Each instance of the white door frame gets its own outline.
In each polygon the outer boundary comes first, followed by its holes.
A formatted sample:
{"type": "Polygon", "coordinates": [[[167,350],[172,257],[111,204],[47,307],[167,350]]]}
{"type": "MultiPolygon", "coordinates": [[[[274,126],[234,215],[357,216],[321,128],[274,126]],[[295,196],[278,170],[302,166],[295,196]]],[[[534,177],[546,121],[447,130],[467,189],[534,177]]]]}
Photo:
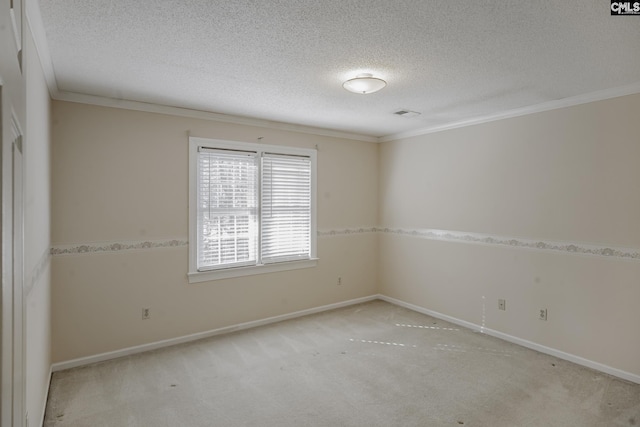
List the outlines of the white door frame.
{"type": "Polygon", "coordinates": [[[15,137],[12,143],[12,192],[13,226],[12,240],[13,250],[13,284],[12,288],[13,298],[13,335],[12,339],[13,363],[12,373],[13,377],[12,393],[13,399],[13,411],[14,426],[21,427],[25,425],[26,386],[25,319],[26,314],[24,288],[24,188],[23,139],[18,124],[14,119],[13,124],[15,137]]]}
{"type": "Polygon", "coordinates": [[[2,384],[1,390],[0,421],[1,426],[21,427],[25,425],[26,376],[25,371],[26,359],[25,344],[25,316],[26,312],[24,293],[24,219],[23,204],[24,196],[23,151],[22,132],[14,113],[10,113],[11,123],[7,127],[6,118],[7,102],[1,86],[2,82],[0,78],[0,135],[2,158],[2,254],[1,333],[2,357],[0,376],[2,384]]]}
{"type": "Polygon", "coordinates": [[[24,263],[23,185],[24,181],[22,148],[23,142],[23,129],[20,125],[25,123],[26,88],[22,68],[22,35],[24,16],[22,0],[0,0],[0,172],[2,180],[0,186],[0,273],[2,284],[0,295],[0,427],[26,427],[26,373],[25,330],[24,263]]]}

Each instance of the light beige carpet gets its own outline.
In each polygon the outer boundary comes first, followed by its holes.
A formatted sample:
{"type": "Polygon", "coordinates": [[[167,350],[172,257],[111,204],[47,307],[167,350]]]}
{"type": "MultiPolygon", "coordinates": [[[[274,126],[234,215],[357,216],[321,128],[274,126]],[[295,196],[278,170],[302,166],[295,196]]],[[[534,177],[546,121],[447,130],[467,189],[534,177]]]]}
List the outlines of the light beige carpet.
{"type": "Polygon", "coordinates": [[[151,427],[174,426],[429,426],[488,426],[555,426],[604,427],[640,425],[640,385],[622,380],[380,301],[364,304],[62,372],[53,375],[44,426],[138,426],[151,427]]]}

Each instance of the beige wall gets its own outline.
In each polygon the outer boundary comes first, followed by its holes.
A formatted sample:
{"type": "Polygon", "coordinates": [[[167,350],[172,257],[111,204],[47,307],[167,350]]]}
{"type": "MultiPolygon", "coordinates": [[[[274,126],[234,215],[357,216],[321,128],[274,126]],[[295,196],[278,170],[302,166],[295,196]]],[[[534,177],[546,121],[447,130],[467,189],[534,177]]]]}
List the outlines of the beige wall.
{"type": "MultiPolygon", "coordinates": [[[[54,101],[52,117],[53,141],[52,159],[53,213],[52,242],[53,248],[87,243],[156,241],[166,239],[186,239],[188,234],[188,131],[194,136],[252,142],[285,145],[313,148],[318,145],[318,229],[330,230],[377,225],[377,180],[378,148],[376,144],[255,127],[126,110],[54,101]]],[[[319,265],[313,268],[195,284],[187,284],[187,247],[163,248],[54,256],[52,263],[53,287],[53,361],[59,362],[171,338],[375,294],[377,290],[377,275],[374,266],[377,255],[377,236],[371,232],[318,238],[319,265]],[[141,307],[151,307],[151,320],[141,321],[141,307]],[[337,286],[337,277],[342,277],[343,285],[337,286]]]]}
{"type": "MultiPolygon", "coordinates": [[[[636,123],[640,112],[640,94],[405,139],[382,144],[380,151],[380,220],[383,227],[406,229],[438,229],[551,242],[556,241],[581,246],[588,242],[600,247],[627,247],[637,252],[640,247],[640,142],[636,123]]],[[[380,236],[380,293],[432,310],[640,376],[640,345],[637,328],[640,323],[640,260],[575,254],[564,251],[543,251],[490,244],[484,245],[425,239],[389,232],[380,236]],[[539,308],[548,308],[548,322],[537,319],[539,308]],[[507,299],[507,311],[497,311],[497,299],[507,299]]]]}
{"type": "Polygon", "coordinates": [[[24,70],[26,78],[26,124],[24,144],[24,208],[25,232],[24,261],[26,300],[26,393],[27,397],[26,408],[29,415],[30,425],[42,425],[49,381],[51,360],[50,317],[50,151],[50,99],[41,66],[29,29],[24,32],[25,39],[24,70]]]}
{"type": "MultiPolygon", "coordinates": [[[[636,252],[640,246],[640,199],[640,147],[633,124],[640,110],[640,94],[385,143],[380,145],[278,130],[56,101],[53,105],[53,209],[52,246],[62,248],[92,243],[156,241],[166,239],[187,239],[187,131],[196,136],[252,142],[310,147],[318,146],[318,228],[325,231],[376,225],[403,230],[437,229],[570,245],[603,248],[627,247],[636,252]]],[[[351,233],[318,238],[319,265],[315,268],[188,285],[186,280],[187,247],[59,255],[53,257],[53,362],[60,362],[379,293],[626,372],[640,376],[640,345],[635,328],[640,322],[640,312],[634,305],[640,298],[640,260],[498,245],[423,239],[389,231],[382,233],[351,233]],[[152,319],[141,321],[141,307],[151,307],[152,319]],[[548,322],[537,320],[539,308],[549,309],[548,322]],[[507,311],[497,310],[497,299],[507,299],[507,311]],[[345,284],[336,286],[339,275],[345,284]]]]}

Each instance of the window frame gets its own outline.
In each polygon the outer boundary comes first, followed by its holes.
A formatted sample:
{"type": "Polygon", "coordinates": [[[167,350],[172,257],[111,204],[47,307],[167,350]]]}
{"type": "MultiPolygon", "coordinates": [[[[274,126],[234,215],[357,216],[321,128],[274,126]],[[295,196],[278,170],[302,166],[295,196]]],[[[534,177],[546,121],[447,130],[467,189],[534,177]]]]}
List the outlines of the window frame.
{"type": "MultiPolygon", "coordinates": [[[[275,145],[260,144],[189,136],[189,207],[188,212],[189,228],[189,266],[187,276],[190,283],[196,283],[243,276],[315,267],[317,263],[317,150],[313,149],[275,145]],[[275,154],[301,156],[308,156],[311,162],[311,218],[310,241],[310,255],[309,259],[287,261],[265,264],[258,264],[247,266],[225,267],[208,270],[198,271],[197,266],[198,246],[197,225],[198,151],[199,147],[256,152],[259,157],[265,152],[275,154]]],[[[261,188],[262,176],[259,172],[257,187],[261,188]]],[[[261,205],[261,200],[259,200],[258,217],[260,217],[261,205]]]]}

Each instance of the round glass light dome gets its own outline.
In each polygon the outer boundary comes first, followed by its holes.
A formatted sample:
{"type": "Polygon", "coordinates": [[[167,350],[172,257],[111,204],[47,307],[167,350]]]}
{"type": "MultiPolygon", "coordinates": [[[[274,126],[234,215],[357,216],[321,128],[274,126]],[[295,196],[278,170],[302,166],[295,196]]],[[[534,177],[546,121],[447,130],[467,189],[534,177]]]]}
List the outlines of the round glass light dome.
{"type": "Polygon", "coordinates": [[[379,78],[373,77],[373,75],[368,73],[359,74],[359,75],[352,79],[348,80],[343,83],[343,87],[347,90],[354,93],[363,94],[368,94],[376,92],[384,88],[387,84],[385,81],[379,78]]]}

